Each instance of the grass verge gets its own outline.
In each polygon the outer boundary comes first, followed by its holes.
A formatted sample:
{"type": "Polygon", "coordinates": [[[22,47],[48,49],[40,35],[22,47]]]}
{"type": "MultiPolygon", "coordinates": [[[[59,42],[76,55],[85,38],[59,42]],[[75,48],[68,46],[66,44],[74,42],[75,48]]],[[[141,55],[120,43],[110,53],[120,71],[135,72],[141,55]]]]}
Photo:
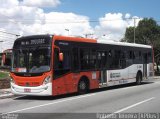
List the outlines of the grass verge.
{"type": "Polygon", "coordinates": [[[0,79],[10,78],[9,77],[9,73],[4,72],[0,72],[0,79]]]}

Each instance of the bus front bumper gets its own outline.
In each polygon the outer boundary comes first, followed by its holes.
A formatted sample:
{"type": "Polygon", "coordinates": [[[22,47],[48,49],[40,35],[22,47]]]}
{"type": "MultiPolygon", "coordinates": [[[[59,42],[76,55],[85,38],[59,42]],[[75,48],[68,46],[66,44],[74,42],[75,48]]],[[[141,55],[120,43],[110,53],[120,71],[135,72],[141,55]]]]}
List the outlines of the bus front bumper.
{"type": "Polygon", "coordinates": [[[31,87],[19,86],[13,83],[11,83],[11,92],[16,95],[24,95],[39,96],[51,96],[52,94],[52,83],[48,83],[48,84],[35,87],[31,87]]]}

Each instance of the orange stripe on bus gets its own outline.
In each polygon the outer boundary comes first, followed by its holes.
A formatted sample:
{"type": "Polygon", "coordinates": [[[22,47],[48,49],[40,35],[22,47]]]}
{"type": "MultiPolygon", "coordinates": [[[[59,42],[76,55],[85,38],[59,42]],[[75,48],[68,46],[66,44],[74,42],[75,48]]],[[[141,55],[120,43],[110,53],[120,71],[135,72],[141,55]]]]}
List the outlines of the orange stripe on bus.
{"type": "Polygon", "coordinates": [[[93,39],[84,38],[74,37],[60,36],[58,36],[54,35],[53,38],[53,40],[59,40],[68,41],[81,42],[95,43],[97,43],[97,40],[93,39]]]}

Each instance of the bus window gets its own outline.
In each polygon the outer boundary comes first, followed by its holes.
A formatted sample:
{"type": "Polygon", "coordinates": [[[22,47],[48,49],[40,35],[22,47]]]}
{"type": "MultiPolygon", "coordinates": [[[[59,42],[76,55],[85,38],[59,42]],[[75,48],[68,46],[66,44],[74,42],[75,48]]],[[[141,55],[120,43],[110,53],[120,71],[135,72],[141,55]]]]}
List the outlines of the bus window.
{"type": "Polygon", "coordinates": [[[15,72],[27,72],[26,68],[27,70],[27,51],[25,50],[15,50],[13,54],[13,64],[12,71],[15,72]],[[23,68],[25,70],[20,70],[23,68]]]}
{"type": "Polygon", "coordinates": [[[128,50],[127,57],[127,61],[126,59],[127,66],[129,66],[133,64],[133,62],[134,56],[133,57],[134,54],[132,53],[134,52],[130,50],[129,52],[128,50]]]}
{"type": "Polygon", "coordinates": [[[100,69],[104,69],[108,67],[106,66],[107,64],[107,52],[105,51],[97,51],[97,68],[100,69]]]}
{"type": "Polygon", "coordinates": [[[141,64],[142,58],[142,54],[140,50],[139,53],[139,60],[141,64]]]}
{"type": "Polygon", "coordinates": [[[91,50],[89,59],[90,59],[89,63],[90,61],[90,69],[93,69],[93,71],[96,67],[96,50],[91,50]]]}
{"type": "Polygon", "coordinates": [[[66,70],[69,70],[70,68],[70,57],[71,59],[70,54],[68,50],[63,50],[62,52],[64,55],[64,60],[62,62],[62,68],[66,70]]]}
{"type": "Polygon", "coordinates": [[[121,51],[119,50],[115,50],[114,65],[115,64],[114,68],[119,68],[117,69],[121,68],[120,63],[120,55],[121,51]]]}
{"type": "Polygon", "coordinates": [[[94,71],[96,67],[95,63],[96,65],[96,50],[81,49],[80,52],[80,56],[81,60],[80,58],[81,64],[81,69],[84,70],[93,69],[94,71]]]}
{"type": "Polygon", "coordinates": [[[60,65],[59,58],[59,50],[55,48],[54,51],[54,67],[55,71],[57,68],[58,70],[60,66],[58,65],[60,65]]]}
{"type": "Polygon", "coordinates": [[[86,49],[81,49],[80,52],[80,56],[81,60],[80,58],[81,64],[81,68],[82,70],[89,69],[89,51],[86,49]]]}
{"type": "Polygon", "coordinates": [[[120,55],[120,59],[119,64],[120,62],[120,68],[125,68],[126,66],[126,52],[125,51],[121,51],[120,55]]]}
{"type": "Polygon", "coordinates": [[[118,50],[109,50],[108,55],[108,59],[107,60],[109,69],[119,69],[127,67],[126,66],[126,51],[118,50]]]}
{"type": "Polygon", "coordinates": [[[79,57],[78,48],[73,48],[72,51],[72,63],[73,71],[75,71],[79,70],[79,57]]]}
{"type": "Polygon", "coordinates": [[[112,69],[113,65],[112,66],[113,60],[114,52],[113,54],[114,51],[113,50],[109,50],[108,55],[108,65],[109,69],[112,69]]]}
{"type": "Polygon", "coordinates": [[[152,62],[152,57],[151,52],[148,52],[148,58],[149,62],[152,62]]]}
{"type": "Polygon", "coordinates": [[[61,52],[62,52],[64,57],[63,61],[60,61],[59,58],[59,51],[60,50],[56,49],[54,51],[54,68],[53,66],[54,70],[54,78],[58,77],[64,74],[65,74],[70,71],[71,67],[70,58],[71,60],[70,54],[68,50],[61,50],[61,52]]]}
{"type": "Polygon", "coordinates": [[[36,73],[48,71],[50,70],[50,49],[46,48],[40,48],[36,49],[30,49],[28,53],[28,57],[29,63],[28,62],[29,68],[29,72],[32,73],[36,73]]]}
{"type": "Polygon", "coordinates": [[[64,57],[63,61],[60,61],[59,58],[59,53],[58,49],[55,49],[54,54],[54,69],[61,70],[66,70],[70,69],[70,55],[69,51],[65,50],[60,51],[63,53],[64,57]]]}

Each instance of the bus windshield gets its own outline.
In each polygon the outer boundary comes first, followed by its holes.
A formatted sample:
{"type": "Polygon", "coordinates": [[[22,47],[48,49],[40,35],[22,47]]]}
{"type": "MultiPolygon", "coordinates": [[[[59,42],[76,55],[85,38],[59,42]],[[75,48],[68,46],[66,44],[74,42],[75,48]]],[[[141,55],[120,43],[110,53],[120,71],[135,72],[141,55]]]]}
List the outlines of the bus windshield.
{"type": "Polygon", "coordinates": [[[40,73],[45,72],[50,70],[50,65],[51,51],[50,47],[45,47],[39,48],[41,47],[37,47],[35,48],[18,49],[15,49],[13,52],[13,59],[12,72],[34,73],[40,73]]]}

